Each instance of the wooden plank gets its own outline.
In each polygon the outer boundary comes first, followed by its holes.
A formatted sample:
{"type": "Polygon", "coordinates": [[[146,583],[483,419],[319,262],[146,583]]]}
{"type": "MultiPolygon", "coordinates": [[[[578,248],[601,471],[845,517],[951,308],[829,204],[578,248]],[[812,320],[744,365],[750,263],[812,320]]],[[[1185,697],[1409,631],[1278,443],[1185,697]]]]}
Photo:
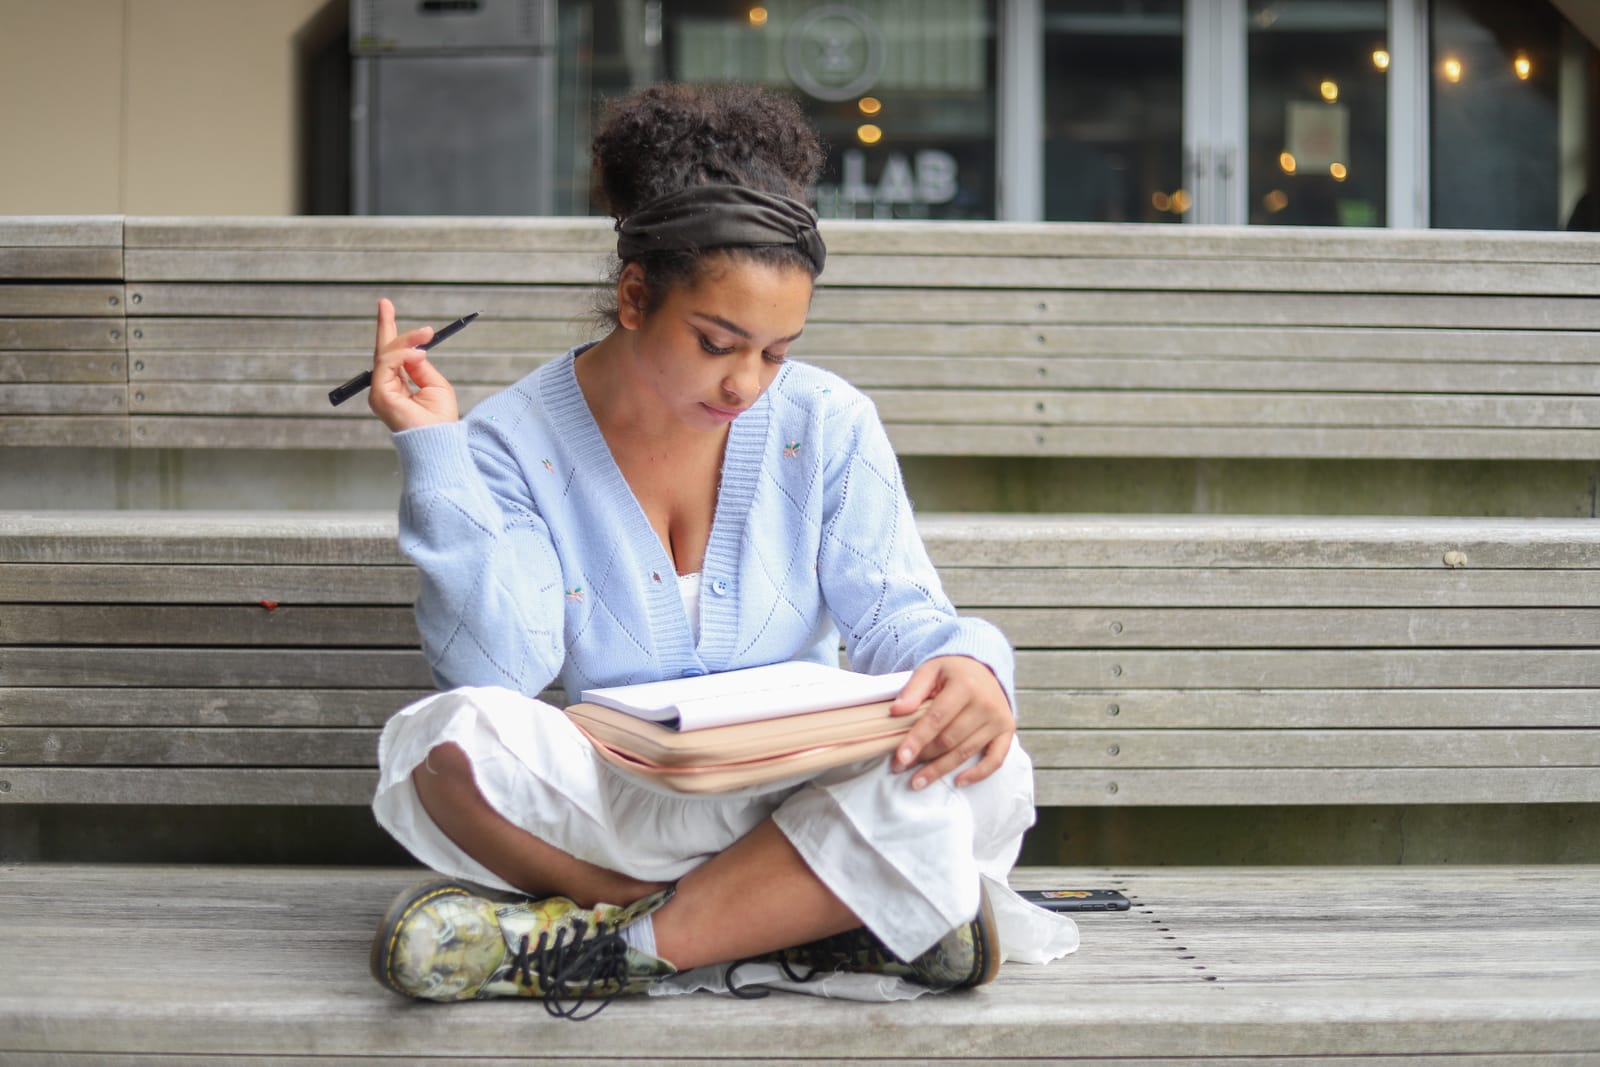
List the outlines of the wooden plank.
{"type": "MultiPolygon", "coordinates": [[[[1400,262],[1449,262],[1480,259],[1501,263],[1596,264],[1600,258],[1583,234],[1552,232],[1345,230],[1313,227],[1197,228],[1125,224],[885,221],[825,220],[820,225],[833,257],[884,254],[981,258],[992,256],[1176,257],[1317,259],[1331,261],[1373,259],[1400,262]]],[[[609,252],[615,248],[615,234],[609,218],[502,218],[304,217],[219,219],[212,217],[129,217],[124,241],[129,249],[358,249],[392,251],[472,250],[534,253],[546,250],[609,252]]]]}
{"type": "Polygon", "coordinates": [[[415,602],[419,580],[410,566],[261,566],[90,564],[67,566],[39,564],[0,564],[0,602],[187,604],[205,603],[254,604],[264,601],[297,606],[321,604],[409,606],[415,602]]]}
{"type": "Polygon", "coordinates": [[[1035,802],[1044,806],[1125,806],[1382,805],[1516,803],[1600,803],[1600,777],[1590,768],[1544,768],[1431,768],[1151,770],[1039,770],[1035,776],[1035,802]]]}
{"type": "MultiPolygon", "coordinates": [[[[394,448],[389,432],[377,419],[354,412],[317,418],[275,418],[133,416],[129,432],[131,446],[139,448],[250,449],[311,449],[330,450],[361,449],[386,452],[394,448]]],[[[324,390],[322,410],[329,411],[324,390]]]]}
{"type": "MultiPolygon", "coordinates": [[[[1525,427],[1541,431],[1578,430],[1600,426],[1600,397],[1522,397],[1455,395],[1394,396],[1346,393],[1253,393],[1144,391],[1139,393],[1052,390],[914,389],[868,389],[886,423],[973,423],[1071,424],[1077,427],[1234,427],[1246,425],[1268,432],[1276,428],[1355,427],[1378,430],[1393,428],[1471,428],[1503,430],[1525,427]]],[[[288,399],[269,388],[258,390],[272,400],[288,399]]]]}
{"type": "MultiPolygon", "coordinates": [[[[370,361],[374,332],[373,322],[367,319],[241,318],[213,318],[129,319],[129,349],[137,356],[145,352],[264,353],[279,356],[294,352],[343,355],[348,363],[370,361]]],[[[475,321],[469,334],[462,335],[462,346],[452,340],[450,348],[482,352],[509,352],[525,354],[535,347],[539,361],[547,360],[573,345],[596,335],[579,319],[583,311],[576,305],[563,307],[548,299],[550,317],[537,317],[542,307],[530,307],[521,317],[475,321]]]]}
{"type": "Polygon", "coordinates": [[[1093,456],[1219,458],[1471,459],[1492,460],[1591,460],[1600,458],[1600,431],[1576,430],[1439,428],[1415,429],[1344,427],[1277,427],[1266,430],[1253,426],[1160,427],[1136,426],[1007,426],[999,425],[887,423],[889,438],[898,452],[907,455],[1026,456],[1093,456]]]}
{"type": "Polygon", "coordinates": [[[1038,769],[1186,769],[1517,768],[1600,767],[1600,728],[1583,729],[1489,729],[1211,730],[1023,730],[1022,742],[1038,769]]]}
{"type": "Polygon", "coordinates": [[[1001,628],[1018,648],[1194,649],[1233,648],[1378,649],[1588,648],[1596,651],[1596,666],[1600,669],[1600,609],[1261,608],[1186,608],[1152,609],[1118,607],[1089,609],[987,608],[981,614],[1001,628]]]}
{"type": "MultiPolygon", "coordinates": [[[[1448,556],[1469,572],[1493,570],[1593,570],[1600,559],[1600,528],[1591,519],[1416,517],[1386,518],[1332,516],[985,514],[924,512],[917,515],[918,527],[936,565],[944,567],[1033,567],[1225,569],[1421,569],[1449,575],[1448,556]]],[[[0,561],[27,563],[105,563],[347,566],[407,564],[397,545],[397,521],[389,511],[188,511],[82,511],[0,512],[0,561]]]]}
{"type": "MultiPolygon", "coordinates": [[[[1431,362],[1154,359],[1139,358],[967,356],[828,355],[809,350],[802,361],[833,371],[861,389],[986,387],[996,389],[1028,389],[1048,383],[1051,389],[1134,389],[1248,392],[1332,392],[1586,395],[1600,371],[1600,364],[1454,363],[1431,362]]],[[[139,351],[131,376],[138,381],[306,382],[325,383],[350,370],[355,357],[349,353],[171,352],[139,351]]],[[[525,353],[477,351],[453,346],[446,361],[452,383],[508,385],[548,360],[525,353]]],[[[585,330],[556,325],[528,324],[527,348],[536,352],[561,353],[583,337],[585,330]],[[547,328],[554,334],[547,343],[533,335],[547,328]]]]}
{"type": "Polygon", "coordinates": [[[350,249],[332,250],[300,249],[267,250],[234,248],[197,251],[186,249],[143,249],[130,246],[124,258],[131,292],[146,280],[187,281],[313,282],[327,280],[405,283],[422,278],[438,283],[598,285],[605,273],[607,252],[539,251],[537,255],[519,252],[461,250],[449,247],[423,251],[350,249]]]}
{"type": "Polygon", "coordinates": [[[122,320],[54,317],[42,318],[12,318],[0,318],[0,349],[85,351],[122,350],[126,345],[122,320]]]}
{"type": "Polygon", "coordinates": [[[407,562],[397,546],[397,520],[391,512],[287,511],[83,511],[17,512],[0,510],[0,561],[40,563],[171,563],[175,564],[402,565],[407,562]]]}
{"type": "Polygon", "coordinates": [[[197,649],[0,647],[0,685],[11,687],[117,687],[366,689],[378,681],[386,688],[431,689],[434,683],[422,653],[412,650],[298,648],[289,656],[280,648],[248,649],[197,649]]]}
{"type": "Polygon", "coordinates": [[[124,314],[124,290],[120,284],[26,284],[9,283],[0,285],[0,317],[104,317],[121,318],[124,314]]]}
{"type": "MultiPolygon", "coordinates": [[[[946,592],[960,609],[978,611],[995,607],[1549,607],[1600,606],[1600,570],[1506,571],[1461,569],[1405,570],[1312,568],[1183,570],[1176,568],[1001,568],[945,567],[939,572],[946,592]]],[[[135,603],[255,603],[264,599],[286,604],[413,604],[418,590],[415,571],[403,565],[306,566],[101,564],[0,564],[0,602],[135,603]]]]}
{"type": "Polygon", "coordinates": [[[373,685],[358,689],[308,689],[279,687],[255,689],[114,687],[110,688],[46,687],[0,689],[0,727],[47,727],[319,727],[348,728],[381,726],[393,712],[433,691],[427,688],[389,689],[373,685]]]}
{"type": "Polygon", "coordinates": [[[0,354],[0,383],[43,383],[126,382],[128,377],[127,362],[121,352],[80,352],[4,351],[0,354]]]}
{"type": "Polygon", "coordinates": [[[119,248],[32,247],[0,247],[0,279],[24,279],[30,281],[53,279],[121,279],[123,266],[123,253],[119,248]]]}
{"type": "MultiPolygon", "coordinates": [[[[1311,568],[1187,569],[1164,567],[1127,568],[971,567],[940,567],[940,577],[947,595],[962,609],[1042,607],[1481,607],[1600,606],[1600,570],[1507,571],[1436,567],[1428,570],[1311,568]]],[[[0,598],[12,579],[0,568],[0,598]]],[[[72,573],[54,569],[66,581],[72,573]]]]}
{"type": "Polygon", "coordinates": [[[126,415],[108,416],[27,416],[9,415],[0,421],[0,446],[31,446],[101,447],[113,448],[126,447],[131,443],[131,429],[126,415]]]}
{"type": "Polygon", "coordinates": [[[75,246],[98,246],[121,247],[124,221],[121,216],[105,215],[0,215],[0,246],[42,247],[75,246]]]}
{"type": "Polygon", "coordinates": [[[1515,690],[1441,688],[1425,690],[1389,689],[1269,689],[1161,690],[1122,689],[1018,690],[1020,722],[1032,729],[1069,728],[1081,730],[1264,729],[1389,728],[1402,725],[1426,729],[1533,727],[1594,727],[1596,694],[1593,688],[1515,690]]]}
{"type": "Polygon", "coordinates": [[[1331,516],[940,514],[923,512],[916,520],[931,556],[939,567],[968,566],[1172,567],[1187,570],[1210,568],[1431,568],[1442,572],[1452,564],[1471,569],[1593,569],[1600,560],[1600,529],[1591,519],[1519,519],[1430,517],[1378,518],[1331,516]]]}
{"type": "Polygon", "coordinates": [[[0,415],[126,415],[128,408],[128,387],[124,384],[16,384],[0,383],[0,415]]]}
{"type": "Polygon", "coordinates": [[[377,728],[225,728],[186,726],[174,729],[144,726],[130,728],[52,727],[12,727],[0,731],[0,760],[9,766],[159,767],[177,772],[179,768],[198,767],[376,768],[377,728]]]}
{"type": "Polygon", "coordinates": [[[1043,651],[1022,649],[1017,652],[1017,685],[1034,689],[1257,689],[1435,689],[1468,688],[1501,690],[1575,688],[1600,691],[1600,650],[1459,650],[1403,649],[1301,650],[1043,651]]]}
{"type": "Polygon", "coordinates": [[[223,768],[136,768],[20,767],[0,765],[0,804],[13,804],[350,805],[369,805],[376,785],[376,771],[367,769],[223,768]]]}
{"type": "Polygon", "coordinates": [[[141,604],[56,605],[52,604],[0,604],[0,645],[31,646],[143,646],[151,656],[165,655],[156,648],[172,646],[223,646],[351,648],[417,648],[418,640],[411,607],[282,605],[269,601],[232,606],[141,604]]]}

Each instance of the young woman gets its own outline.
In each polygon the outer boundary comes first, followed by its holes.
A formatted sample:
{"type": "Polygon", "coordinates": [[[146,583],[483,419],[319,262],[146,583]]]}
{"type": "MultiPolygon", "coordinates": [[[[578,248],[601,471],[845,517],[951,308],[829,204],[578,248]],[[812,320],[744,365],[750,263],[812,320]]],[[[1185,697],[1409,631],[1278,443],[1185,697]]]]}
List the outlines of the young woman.
{"type": "Polygon", "coordinates": [[[921,544],[890,445],[870,401],[839,378],[786,358],[802,333],[825,252],[805,197],[823,153],[794,103],[756,89],[658,86],[613,104],[592,148],[596,175],[620,235],[608,334],[549,363],[460,419],[452,388],[419,348],[431,330],[397,331],[393,306],[381,301],[370,406],[393,432],[404,474],[401,544],[422,575],[416,620],[441,693],[399,712],[382,734],[376,816],[418,859],[444,875],[398,897],[373,942],[373,973],[395,991],[436,1000],[533,994],[548,1004],[640,990],[674,971],[763,957],[794,965],[890,973],[943,989],[990,981],[1003,954],[1040,961],[1074,947],[1072,924],[1019,901],[1003,884],[1033,814],[1030,763],[1015,742],[1012,650],[994,626],[955,615],[921,544]],[[568,692],[795,660],[835,663],[841,634],[853,669],[877,674],[914,669],[893,710],[903,715],[931,702],[895,754],[774,786],[693,798],[664,791],[605,764],[562,712],[535,699],[557,677],[568,692]]]}

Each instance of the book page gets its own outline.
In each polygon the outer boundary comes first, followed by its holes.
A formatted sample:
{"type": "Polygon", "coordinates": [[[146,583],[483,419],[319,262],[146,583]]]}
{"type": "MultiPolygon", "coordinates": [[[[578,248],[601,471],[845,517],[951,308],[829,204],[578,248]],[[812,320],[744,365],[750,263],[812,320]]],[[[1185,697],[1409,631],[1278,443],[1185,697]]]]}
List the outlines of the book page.
{"type": "Polygon", "coordinates": [[[580,699],[608,707],[682,731],[770,719],[891,699],[904,687],[912,672],[873,676],[810,662],[788,662],[729,672],[626,686],[584,690],[580,699]]]}

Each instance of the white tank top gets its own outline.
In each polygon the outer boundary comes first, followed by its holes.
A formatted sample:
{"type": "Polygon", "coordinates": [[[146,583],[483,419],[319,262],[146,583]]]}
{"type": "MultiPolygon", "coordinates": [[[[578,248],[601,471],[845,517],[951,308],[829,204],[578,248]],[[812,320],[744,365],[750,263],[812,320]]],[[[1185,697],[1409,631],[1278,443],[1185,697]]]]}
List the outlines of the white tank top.
{"type": "Polygon", "coordinates": [[[681,598],[690,623],[692,636],[697,644],[700,638],[700,620],[701,572],[678,576],[678,586],[681,598]]]}

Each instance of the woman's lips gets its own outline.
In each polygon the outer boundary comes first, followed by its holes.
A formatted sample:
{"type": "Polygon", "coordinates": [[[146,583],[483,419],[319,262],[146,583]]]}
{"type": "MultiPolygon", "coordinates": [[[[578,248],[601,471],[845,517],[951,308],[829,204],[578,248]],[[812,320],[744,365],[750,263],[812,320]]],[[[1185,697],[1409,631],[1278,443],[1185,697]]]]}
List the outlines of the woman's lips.
{"type": "Polygon", "coordinates": [[[703,407],[714,417],[723,420],[731,422],[746,410],[745,408],[737,409],[724,408],[707,403],[703,403],[703,407]]]}

